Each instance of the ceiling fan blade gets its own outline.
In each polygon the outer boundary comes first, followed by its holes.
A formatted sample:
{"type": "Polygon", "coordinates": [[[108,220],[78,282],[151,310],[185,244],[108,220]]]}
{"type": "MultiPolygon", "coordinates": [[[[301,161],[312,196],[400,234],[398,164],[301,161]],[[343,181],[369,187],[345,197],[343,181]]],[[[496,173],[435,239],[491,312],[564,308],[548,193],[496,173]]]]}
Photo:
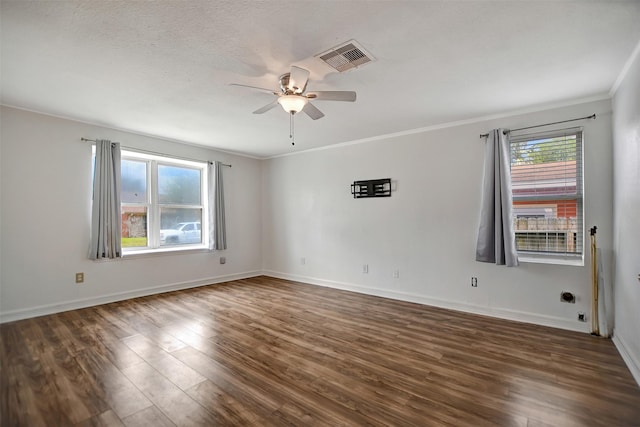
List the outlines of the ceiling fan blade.
{"type": "Polygon", "coordinates": [[[277,98],[276,100],[253,112],[253,114],[262,114],[270,110],[278,105],[277,98]]]}
{"type": "Polygon", "coordinates": [[[324,115],[321,111],[311,104],[308,101],[302,111],[308,115],[311,119],[316,120],[321,118],[325,116],[324,115]]]}
{"type": "Polygon", "coordinates": [[[313,91],[304,95],[310,99],[331,101],[335,101],[356,102],[356,92],[352,91],[313,91]]]}
{"type": "Polygon", "coordinates": [[[305,90],[310,73],[308,70],[298,67],[292,65],[290,73],[289,82],[287,88],[295,93],[301,93],[305,90]]]}
{"type": "Polygon", "coordinates": [[[258,90],[265,92],[271,93],[272,94],[277,95],[280,93],[270,89],[269,89],[257,87],[247,85],[232,83],[231,82],[230,86],[235,86],[248,88],[258,90]]]}

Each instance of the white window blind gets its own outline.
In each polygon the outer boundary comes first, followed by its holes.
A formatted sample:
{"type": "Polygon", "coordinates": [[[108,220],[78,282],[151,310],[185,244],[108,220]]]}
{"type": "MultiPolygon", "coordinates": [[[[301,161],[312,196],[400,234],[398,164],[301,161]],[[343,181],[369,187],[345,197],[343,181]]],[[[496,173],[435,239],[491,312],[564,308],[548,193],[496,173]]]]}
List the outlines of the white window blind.
{"type": "Polygon", "coordinates": [[[516,245],[519,255],[546,258],[582,259],[584,240],[583,213],[583,178],[582,171],[583,133],[581,127],[550,132],[510,136],[514,228],[516,236],[516,245]]]}

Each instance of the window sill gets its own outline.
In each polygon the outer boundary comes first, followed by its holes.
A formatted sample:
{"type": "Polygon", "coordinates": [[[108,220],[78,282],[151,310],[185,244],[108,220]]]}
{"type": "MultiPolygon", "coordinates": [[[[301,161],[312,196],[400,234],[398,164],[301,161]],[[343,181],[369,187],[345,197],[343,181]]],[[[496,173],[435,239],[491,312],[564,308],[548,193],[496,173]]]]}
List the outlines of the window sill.
{"type": "Polygon", "coordinates": [[[522,263],[527,263],[546,264],[557,265],[580,266],[584,266],[584,257],[576,258],[569,258],[546,256],[524,255],[518,255],[518,261],[522,263]]]}
{"type": "Polygon", "coordinates": [[[145,258],[181,254],[187,254],[211,252],[207,246],[201,245],[196,246],[182,247],[176,247],[153,249],[134,250],[123,252],[123,256],[122,259],[132,259],[145,258]]]}

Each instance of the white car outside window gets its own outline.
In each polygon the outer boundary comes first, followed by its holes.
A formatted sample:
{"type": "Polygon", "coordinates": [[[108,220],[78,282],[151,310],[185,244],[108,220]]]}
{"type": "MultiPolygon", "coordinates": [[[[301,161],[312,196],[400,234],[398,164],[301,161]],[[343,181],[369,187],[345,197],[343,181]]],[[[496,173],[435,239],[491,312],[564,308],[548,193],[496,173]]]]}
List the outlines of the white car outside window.
{"type": "Polygon", "coordinates": [[[201,243],[201,224],[198,222],[187,222],[178,224],[173,228],[160,230],[160,239],[161,245],[174,245],[178,244],[201,243]]]}

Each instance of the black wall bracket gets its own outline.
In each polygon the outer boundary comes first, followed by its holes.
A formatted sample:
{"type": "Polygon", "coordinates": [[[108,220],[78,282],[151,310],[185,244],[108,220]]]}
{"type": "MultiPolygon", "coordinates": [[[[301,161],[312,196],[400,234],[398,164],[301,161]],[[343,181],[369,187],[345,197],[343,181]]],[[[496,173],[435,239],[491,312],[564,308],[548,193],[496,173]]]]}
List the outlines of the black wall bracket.
{"type": "Polygon", "coordinates": [[[391,180],[389,177],[384,179],[365,180],[355,181],[351,186],[351,193],[354,198],[385,197],[391,197],[391,180]]]}

